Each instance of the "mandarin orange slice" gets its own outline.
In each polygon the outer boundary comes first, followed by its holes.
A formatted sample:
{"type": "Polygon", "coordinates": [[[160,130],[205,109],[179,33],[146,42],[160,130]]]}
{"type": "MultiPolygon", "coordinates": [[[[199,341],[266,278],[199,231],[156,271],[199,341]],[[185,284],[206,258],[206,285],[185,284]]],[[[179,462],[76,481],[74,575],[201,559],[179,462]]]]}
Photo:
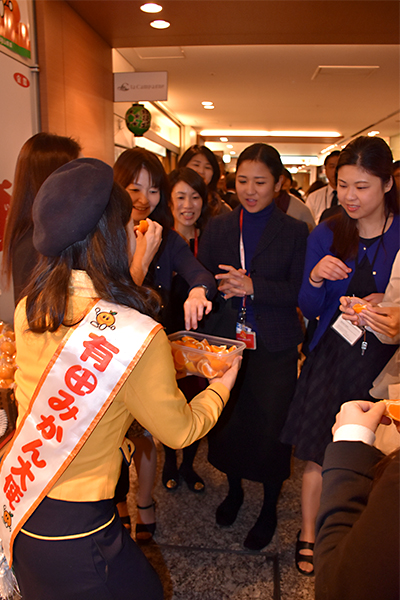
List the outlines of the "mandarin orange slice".
{"type": "Polygon", "coordinates": [[[384,401],[386,405],[386,410],[384,414],[395,420],[400,422],[400,400],[384,400],[384,401]]]}
{"type": "Polygon", "coordinates": [[[210,356],[208,360],[211,367],[213,369],[216,371],[220,371],[221,370],[225,367],[226,363],[225,361],[217,358],[211,357],[210,356]]]}
{"type": "Polygon", "coordinates": [[[193,374],[199,373],[197,367],[193,362],[189,361],[185,363],[185,366],[186,370],[193,374]]]}
{"type": "Polygon", "coordinates": [[[182,350],[178,349],[180,350],[176,350],[173,352],[173,356],[175,363],[179,365],[184,366],[187,361],[185,355],[182,350]]]}
{"type": "Polygon", "coordinates": [[[227,353],[227,346],[225,345],[218,346],[214,345],[210,345],[211,350],[212,352],[220,354],[221,353],[227,353]]]}
{"type": "Polygon", "coordinates": [[[148,220],[140,220],[138,225],[137,230],[143,234],[147,232],[149,225],[147,221],[148,220]]]}
{"type": "Polygon", "coordinates": [[[366,305],[365,305],[358,303],[354,305],[353,308],[356,313],[359,314],[366,308],[366,305]]]}
{"type": "Polygon", "coordinates": [[[217,374],[217,370],[214,370],[211,366],[207,359],[204,358],[199,361],[197,365],[198,371],[206,377],[208,378],[212,378],[216,376],[217,374]]]}

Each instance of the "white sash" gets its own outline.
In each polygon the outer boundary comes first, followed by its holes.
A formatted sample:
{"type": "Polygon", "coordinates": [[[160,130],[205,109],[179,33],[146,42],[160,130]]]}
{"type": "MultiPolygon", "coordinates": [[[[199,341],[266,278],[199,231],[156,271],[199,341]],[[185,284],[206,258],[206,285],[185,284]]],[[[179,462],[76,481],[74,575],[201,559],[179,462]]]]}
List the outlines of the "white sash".
{"type": "Polygon", "coordinates": [[[11,447],[1,464],[0,481],[1,505],[0,536],[8,562],[12,565],[12,548],[15,537],[24,523],[77,454],[107,409],[155,334],[162,326],[149,317],[130,308],[99,300],[76,327],[70,329],[63,339],[49,363],[38,384],[27,411],[18,428],[11,447]]]}

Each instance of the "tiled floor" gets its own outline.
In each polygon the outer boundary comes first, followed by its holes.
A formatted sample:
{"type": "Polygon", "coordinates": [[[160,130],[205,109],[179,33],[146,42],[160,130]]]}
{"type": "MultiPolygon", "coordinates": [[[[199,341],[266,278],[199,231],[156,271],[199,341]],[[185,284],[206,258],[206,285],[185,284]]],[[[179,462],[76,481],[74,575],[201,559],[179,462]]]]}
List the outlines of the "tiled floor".
{"type": "MultiPolygon", "coordinates": [[[[262,502],[262,485],[254,482],[244,482],[245,500],[234,526],[221,530],[215,523],[215,509],[226,495],[227,487],[225,476],[211,466],[206,460],[207,443],[204,439],[200,445],[195,464],[196,469],[206,482],[205,494],[192,494],[184,483],[175,492],[169,492],[162,486],[160,473],[164,459],[162,447],[158,448],[159,468],[154,495],[157,505],[157,531],[153,542],[142,548],[163,581],[165,600],[314,600],[314,580],[299,574],[294,565],[294,544],[300,521],[300,487],[303,464],[294,460],[292,478],[285,483],[278,505],[278,528],[271,544],[260,553],[252,553],[243,549],[242,542],[257,518],[262,502]]],[[[133,520],[135,513],[135,469],[131,467],[131,491],[127,501],[133,520]]]]}

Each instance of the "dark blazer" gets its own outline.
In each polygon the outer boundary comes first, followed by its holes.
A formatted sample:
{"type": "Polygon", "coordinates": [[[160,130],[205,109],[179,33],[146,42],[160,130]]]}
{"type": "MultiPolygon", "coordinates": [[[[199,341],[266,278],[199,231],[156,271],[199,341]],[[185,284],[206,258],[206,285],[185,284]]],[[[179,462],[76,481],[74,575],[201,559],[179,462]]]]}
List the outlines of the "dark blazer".
{"type": "MultiPolygon", "coordinates": [[[[286,215],[275,206],[260,239],[252,260],[250,273],[254,288],[254,299],[247,298],[246,302],[252,302],[258,332],[269,351],[278,351],[285,350],[296,345],[302,341],[303,335],[296,309],[298,295],[302,279],[308,231],[307,225],[286,215]]],[[[202,264],[214,274],[223,272],[218,265],[223,264],[231,265],[237,269],[241,268],[239,250],[240,235],[239,220],[241,206],[229,213],[210,219],[202,235],[199,248],[198,258],[202,264]]],[[[236,298],[226,301],[218,294],[211,317],[204,319],[203,330],[235,339],[235,328],[237,317],[241,304],[241,298],[236,298]]]]}
{"type": "Polygon", "coordinates": [[[210,300],[216,295],[216,283],[214,278],[210,274],[199,262],[194,256],[189,246],[183,238],[173,230],[170,230],[166,239],[161,248],[161,252],[159,252],[153,260],[145,279],[144,284],[155,289],[162,297],[164,304],[168,302],[174,273],[181,275],[188,285],[188,292],[195,287],[204,286],[208,289],[207,296],[210,300]]]}
{"type": "Polygon", "coordinates": [[[327,447],[323,467],[323,483],[321,501],[317,522],[317,537],[314,554],[315,574],[315,600],[398,600],[400,596],[399,575],[399,478],[400,468],[398,450],[379,478],[373,483],[375,468],[384,455],[376,448],[360,442],[341,441],[332,443],[327,447]]]}

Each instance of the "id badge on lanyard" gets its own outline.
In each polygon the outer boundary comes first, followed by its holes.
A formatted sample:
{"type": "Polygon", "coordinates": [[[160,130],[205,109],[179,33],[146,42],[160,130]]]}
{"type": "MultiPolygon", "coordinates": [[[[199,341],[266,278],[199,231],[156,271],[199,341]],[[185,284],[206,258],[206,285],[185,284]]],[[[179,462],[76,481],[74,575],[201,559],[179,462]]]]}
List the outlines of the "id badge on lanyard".
{"type": "MultiPolygon", "coordinates": [[[[236,325],[236,339],[245,343],[248,350],[256,350],[256,333],[252,329],[250,324],[246,322],[246,297],[244,296],[242,300],[242,307],[239,313],[236,325]]],[[[240,214],[240,258],[242,269],[246,271],[245,258],[245,252],[242,233],[243,223],[243,208],[240,214]]]]}

